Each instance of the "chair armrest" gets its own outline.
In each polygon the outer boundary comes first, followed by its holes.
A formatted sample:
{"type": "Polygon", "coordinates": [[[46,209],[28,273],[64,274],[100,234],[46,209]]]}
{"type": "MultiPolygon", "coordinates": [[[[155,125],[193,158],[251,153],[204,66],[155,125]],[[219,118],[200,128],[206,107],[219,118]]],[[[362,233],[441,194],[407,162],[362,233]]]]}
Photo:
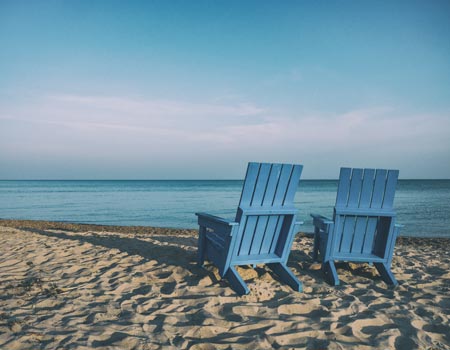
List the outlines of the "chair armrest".
{"type": "Polygon", "coordinates": [[[297,226],[303,225],[304,223],[304,221],[296,221],[294,225],[297,226]]]}
{"type": "Polygon", "coordinates": [[[310,215],[314,220],[314,221],[316,220],[324,224],[328,224],[327,225],[334,223],[333,220],[330,219],[321,215],[315,214],[310,214],[310,215]]]}
{"type": "Polygon", "coordinates": [[[218,224],[230,226],[235,226],[239,224],[230,220],[229,220],[216,216],[200,212],[202,213],[195,213],[199,220],[202,219],[202,221],[210,221],[216,224],[218,224]]]}
{"type": "Polygon", "coordinates": [[[313,219],[313,224],[315,227],[325,231],[328,232],[329,227],[333,224],[334,224],[333,220],[330,219],[321,215],[315,214],[310,214],[310,215],[313,219]]]}
{"type": "Polygon", "coordinates": [[[239,223],[219,217],[205,213],[195,213],[198,217],[198,223],[200,227],[211,230],[217,234],[222,235],[227,235],[232,236],[239,224],[239,223]]]}
{"type": "Polygon", "coordinates": [[[403,224],[395,224],[394,227],[399,229],[405,227],[405,225],[403,224]]]}

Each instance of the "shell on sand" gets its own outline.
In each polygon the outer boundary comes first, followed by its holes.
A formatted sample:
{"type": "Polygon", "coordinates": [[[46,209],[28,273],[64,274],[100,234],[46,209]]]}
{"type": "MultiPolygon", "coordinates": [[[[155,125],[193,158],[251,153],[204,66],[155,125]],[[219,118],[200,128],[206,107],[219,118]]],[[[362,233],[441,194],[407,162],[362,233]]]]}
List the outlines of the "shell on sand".
{"type": "Polygon", "coordinates": [[[299,293],[282,284],[263,266],[238,268],[252,292],[239,298],[229,287],[227,281],[221,281],[213,264],[201,268],[196,265],[197,239],[195,230],[150,229],[146,232],[126,231],[115,232],[50,228],[21,228],[0,227],[0,349],[92,349],[245,349],[296,348],[319,349],[448,349],[450,345],[450,260],[447,241],[431,240],[402,240],[397,244],[393,264],[393,271],[400,284],[396,289],[382,283],[373,266],[338,264],[342,286],[332,287],[325,283],[318,264],[311,261],[312,239],[300,234],[295,241],[288,265],[304,284],[304,293],[299,293]]]}

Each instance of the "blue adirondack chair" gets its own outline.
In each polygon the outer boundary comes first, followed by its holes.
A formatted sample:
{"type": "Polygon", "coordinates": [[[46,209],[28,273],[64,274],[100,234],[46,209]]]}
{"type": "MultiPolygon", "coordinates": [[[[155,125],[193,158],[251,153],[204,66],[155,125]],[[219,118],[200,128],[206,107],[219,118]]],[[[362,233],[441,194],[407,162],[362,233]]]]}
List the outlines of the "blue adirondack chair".
{"type": "Polygon", "coordinates": [[[235,291],[239,294],[249,294],[249,289],[236,270],[234,266],[265,264],[278,275],[280,279],[297,291],[302,291],[302,285],[286,265],[295,234],[294,226],[303,224],[296,221],[296,210],[293,203],[303,166],[301,165],[260,163],[249,163],[235,220],[231,221],[204,213],[197,213],[199,228],[198,255],[198,262],[201,266],[207,258],[218,267],[220,276],[227,279],[235,291]]]}
{"type": "Polygon", "coordinates": [[[319,250],[322,257],[322,269],[331,285],[339,285],[339,280],[334,262],[339,261],[364,262],[373,263],[384,281],[388,284],[394,285],[398,284],[390,269],[396,237],[403,226],[395,223],[396,214],[393,208],[394,195],[399,172],[395,170],[346,168],[341,167],[333,220],[327,218],[320,215],[311,214],[315,228],[313,258],[317,260],[319,250]]]}

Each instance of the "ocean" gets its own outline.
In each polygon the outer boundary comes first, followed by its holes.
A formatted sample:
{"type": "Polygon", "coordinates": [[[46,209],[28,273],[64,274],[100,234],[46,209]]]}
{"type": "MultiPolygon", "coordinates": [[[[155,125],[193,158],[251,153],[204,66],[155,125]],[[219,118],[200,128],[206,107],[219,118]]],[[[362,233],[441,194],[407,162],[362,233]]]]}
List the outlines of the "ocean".
{"type": "MultiPolygon", "coordinates": [[[[52,180],[16,181],[2,180],[0,184],[0,219],[26,219],[129,226],[134,225],[181,228],[197,228],[195,212],[205,212],[233,219],[239,200],[243,181],[237,180],[90,180],[52,180]]],[[[450,237],[450,180],[399,180],[394,205],[397,212],[397,222],[405,225],[400,235],[428,237],[450,237]]],[[[316,213],[331,217],[337,189],[337,180],[301,180],[295,199],[295,205],[299,209],[298,220],[306,221],[301,230],[307,232],[313,232],[312,220],[308,214],[316,213]]]]}

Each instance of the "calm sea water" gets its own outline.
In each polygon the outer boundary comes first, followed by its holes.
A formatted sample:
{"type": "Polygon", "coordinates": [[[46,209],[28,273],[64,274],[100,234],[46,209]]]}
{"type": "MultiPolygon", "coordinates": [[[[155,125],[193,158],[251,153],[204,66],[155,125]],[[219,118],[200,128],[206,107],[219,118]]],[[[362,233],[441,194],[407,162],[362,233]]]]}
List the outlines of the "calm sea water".
{"type": "MultiPolygon", "coordinates": [[[[230,218],[234,217],[242,186],[242,181],[191,180],[173,181],[132,181],[123,180],[119,181],[0,181],[0,218],[29,219],[117,225],[136,225],[183,228],[197,228],[194,212],[202,211],[230,218]]],[[[400,180],[397,186],[395,205],[397,212],[397,222],[405,224],[402,234],[412,236],[450,236],[450,180],[400,180]]],[[[311,212],[331,216],[336,194],[337,182],[332,180],[302,180],[294,200],[299,211],[299,220],[305,221],[302,231],[313,232],[310,216],[311,212]]]]}

